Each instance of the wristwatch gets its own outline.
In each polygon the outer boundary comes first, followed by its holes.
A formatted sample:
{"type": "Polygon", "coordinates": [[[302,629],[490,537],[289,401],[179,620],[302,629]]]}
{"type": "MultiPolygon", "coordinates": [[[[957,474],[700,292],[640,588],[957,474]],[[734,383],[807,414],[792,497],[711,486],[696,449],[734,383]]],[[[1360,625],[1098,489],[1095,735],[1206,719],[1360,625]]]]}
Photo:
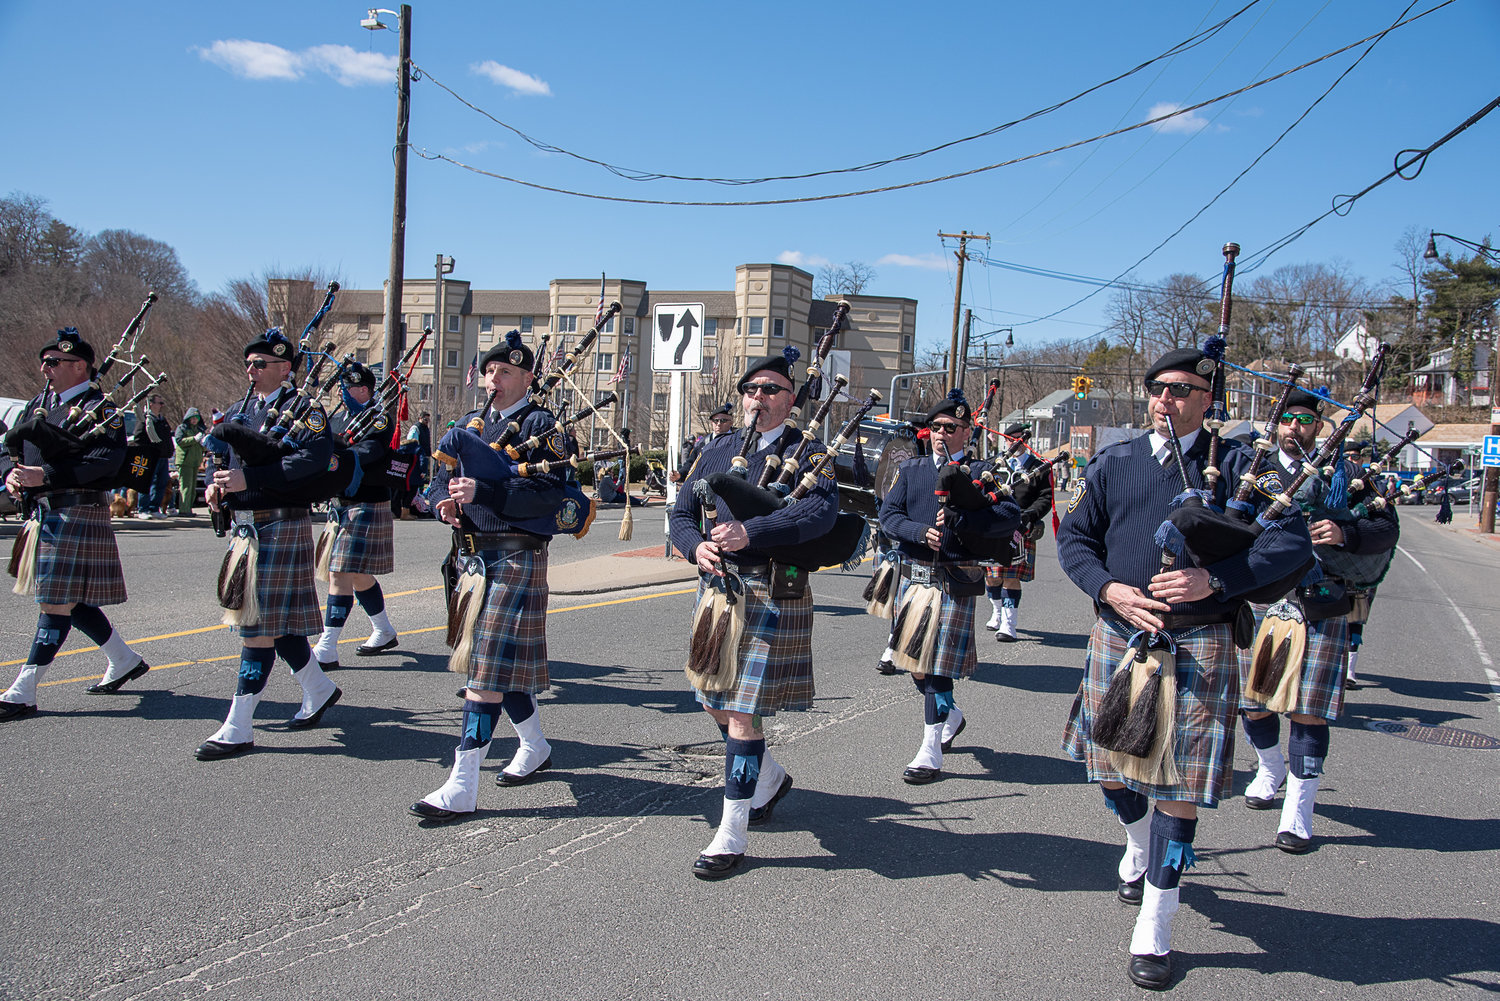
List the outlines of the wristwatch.
{"type": "Polygon", "coordinates": [[[1214,596],[1222,597],[1225,591],[1225,584],[1220,578],[1210,573],[1208,580],[1212,592],[1214,596]]]}

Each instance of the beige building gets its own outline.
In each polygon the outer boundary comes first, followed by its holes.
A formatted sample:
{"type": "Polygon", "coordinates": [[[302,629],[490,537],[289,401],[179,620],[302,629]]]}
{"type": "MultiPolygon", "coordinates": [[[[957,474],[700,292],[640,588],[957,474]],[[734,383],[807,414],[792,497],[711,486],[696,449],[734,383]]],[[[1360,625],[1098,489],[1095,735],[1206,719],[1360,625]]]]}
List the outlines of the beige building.
{"type": "MultiPolygon", "coordinates": [[[[836,302],[812,297],[813,275],[783,264],[743,264],[736,268],[733,290],[654,290],[639,280],[607,279],[603,302],[620,301],[623,312],[605,325],[592,349],[579,360],[561,394],[572,409],[615,389],[621,400],[602,417],[615,427],[630,427],[633,441],[658,448],[666,444],[669,376],[651,371],[652,315],[657,303],[704,303],[703,368],[687,380],[693,431],[704,429],[708,411],[734,397],[733,387],[747,359],[795,346],[803,356],[795,367],[800,383],[816,342],[832,321],[836,302]]],[[[416,345],[427,326],[433,331],[411,374],[411,412],[432,411],[437,429],[483,401],[482,385],[466,383],[470,364],[514,328],[536,352],[545,341],[549,369],[559,350],[571,350],[593,325],[599,306],[601,285],[597,279],[554,279],[545,290],[475,290],[467,280],[446,278],[439,310],[435,279],[406,279],[402,285],[408,349],[416,345]]],[[[851,311],[834,350],[848,352],[851,397],[861,402],[873,388],[884,390],[896,374],[913,369],[917,302],[912,298],[850,295],[851,311]]],[[[341,355],[350,351],[362,364],[382,365],[384,292],[377,290],[342,290],[321,330],[341,355]]],[[[578,436],[590,447],[606,447],[613,440],[602,426],[578,436]]],[[[835,420],[851,405],[833,409],[835,420]]]]}

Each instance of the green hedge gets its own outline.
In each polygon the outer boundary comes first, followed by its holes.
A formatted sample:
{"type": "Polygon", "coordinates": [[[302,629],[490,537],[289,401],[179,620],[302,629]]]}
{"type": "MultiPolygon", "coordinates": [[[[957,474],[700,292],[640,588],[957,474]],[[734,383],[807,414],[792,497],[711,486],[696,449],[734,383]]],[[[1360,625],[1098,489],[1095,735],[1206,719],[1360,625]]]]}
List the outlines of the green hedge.
{"type": "MultiPolygon", "coordinates": [[[[669,471],[674,467],[665,461],[665,450],[659,449],[648,451],[641,455],[631,457],[629,481],[633,487],[644,482],[647,472],[649,460],[655,460],[663,463],[669,471]]],[[[585,461],[580,463],[577,471],[580,483],[587,485],[593,485],[593,463],[585,461]]]]}

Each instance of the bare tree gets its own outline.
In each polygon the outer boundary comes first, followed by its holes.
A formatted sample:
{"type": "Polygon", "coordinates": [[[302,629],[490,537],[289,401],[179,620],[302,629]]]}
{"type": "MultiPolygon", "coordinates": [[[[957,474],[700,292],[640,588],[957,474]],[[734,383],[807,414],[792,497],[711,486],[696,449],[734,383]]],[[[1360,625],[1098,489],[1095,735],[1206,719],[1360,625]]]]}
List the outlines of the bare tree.
{"type": "Polygon", "coordinates": [[[857,261],[850,261],[845,264],[820,268],[814,282],[814,294],[820,297],[826,297],[832,295],[849,295],[861,293],[877,276],[875,269],[866,263],[857,261]]]}

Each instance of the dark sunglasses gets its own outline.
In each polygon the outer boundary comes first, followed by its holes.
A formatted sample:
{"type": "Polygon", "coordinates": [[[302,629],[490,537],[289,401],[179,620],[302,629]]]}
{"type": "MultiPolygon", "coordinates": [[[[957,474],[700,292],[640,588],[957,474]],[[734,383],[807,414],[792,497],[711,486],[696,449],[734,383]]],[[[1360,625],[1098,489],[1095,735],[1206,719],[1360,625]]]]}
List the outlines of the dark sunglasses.
{"type": "Polygon", "coordinates": [[[746,383],[741,391],[747,396],[760,395],[770,399],[782,393],[791,391],[784,387],[769,383],[746,383]]]}
{"type": "Polygon", "coordinates": [[[1294,423],[1304,426],[1310,426],[1320,419],[1317,415],[1306,413],[1282,413],[1279,423],[1285,426],[1289,426],[1294,423]]]}
{"type": "Polygon", "coordinates": [[[257,370],[266,370],[274,361],[263,359],[254,359],[245,361],[246,367],[257,370]]]}
{"type": "Polygon", "coordinates": [[[1179,399],[1186,399],[1195,391],[1208,392],[1207,387],[1200,387],[1185,383],[1170,383],[1157,380],[1147,380],[1144,385],[1149,397],[1154,397],[1160,395],[1164,389],[1169,392],[1172,397],[1179,399]]]}
{"type": "Polygon", "coordinates": [[[931,422],[928,426],[931,430],[945,434],[951,434],[966,430],[964,426],[960,424],[948,422],[931,422]]]}
{"type": "Polygon", "coordinates": [[[41,359],[41,366],[50,369],[69,362],[81,362],[82,358],[70,358],[48,357],[41,359]]]}

